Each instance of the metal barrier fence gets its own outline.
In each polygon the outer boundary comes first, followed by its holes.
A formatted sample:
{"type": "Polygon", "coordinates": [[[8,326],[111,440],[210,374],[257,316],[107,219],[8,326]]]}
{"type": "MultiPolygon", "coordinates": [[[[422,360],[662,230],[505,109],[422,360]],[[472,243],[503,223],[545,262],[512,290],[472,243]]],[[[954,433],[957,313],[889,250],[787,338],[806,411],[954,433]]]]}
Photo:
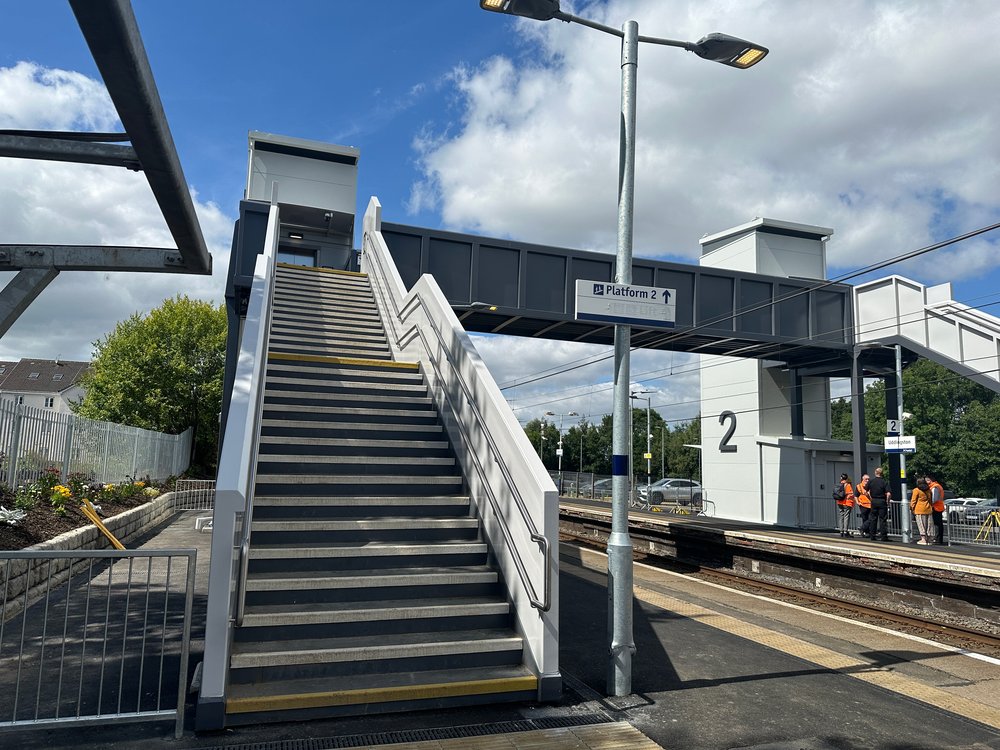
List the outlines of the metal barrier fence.
{"type": "Polygon", "coordinates": [[[181,474],[189,465],[193,435],[191,428],[179,435],[170,435],[23,405],[0,399],[0,481],[12,487],[34,480],[50,468],[58,468],[64,481],[69,474],[80,473],[100,482],[119,482],[127,478],[148,476],[156,480],[181,474]]]}
{"type": "Polygon", "coordinates": [[[215,490],[216,484],[215,480],[178,479],[174,491],[174,507],[175,511],[194,510],[212,510],[214,506],[215,490]]]}
{"type": "Polygon", "coordinates": [[[175,737],[182,736],[195,578],[196,550],[94,551],[0,551],[3,598],[0,625],[0,730],[175,719],[175,737]]]}
{"type": "MultiPolygon", "coordinates": [[[[981,521],[968,522],[958,518],[949,518],[946,510],[944,517],[944,536],[946,544],[964,544],[994,547],[1000,547],[1000,516],[992,520],[986,513],[981,521]]],[[[800,528],[836,531],[838,514],[836,503],[831,497],[796,497],[797,503],[796,525],[800,528]]],[[[908,503],[898,500],[890,500],[887,517],[888,534],[892,537],[901,537],[903,532],[902,526],[904,514],[909,514],[909,527],[911,536],[914,540],[919,537],[915,520],[909,510],[908,503]]],[[[860,507],[855,505],[852,512],[851,528],[856,534],[861,527],[860,507]]]]}

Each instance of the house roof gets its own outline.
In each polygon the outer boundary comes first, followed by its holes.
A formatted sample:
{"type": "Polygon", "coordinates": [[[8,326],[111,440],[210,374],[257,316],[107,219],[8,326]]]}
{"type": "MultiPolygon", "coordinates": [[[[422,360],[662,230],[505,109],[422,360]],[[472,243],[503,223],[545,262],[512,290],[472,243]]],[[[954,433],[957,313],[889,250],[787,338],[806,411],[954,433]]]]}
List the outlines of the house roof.
{"type": "Polygon", "coordinates": [[[0,391],[23,393],[62,393],[74,385],[89,366],[89,362],[58,360],[22,359],[18,362],[0,362],[0,368],[4,371],[0,378],[0,391]]]}

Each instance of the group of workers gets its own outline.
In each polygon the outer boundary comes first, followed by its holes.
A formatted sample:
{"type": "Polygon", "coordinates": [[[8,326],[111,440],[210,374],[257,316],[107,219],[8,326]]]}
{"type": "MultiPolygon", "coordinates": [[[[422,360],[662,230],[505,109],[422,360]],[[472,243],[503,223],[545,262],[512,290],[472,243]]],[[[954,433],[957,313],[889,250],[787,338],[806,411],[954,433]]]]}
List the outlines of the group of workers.
{"type": "MultiPolygon", "coordinates": [[[[838,508],[838,526],[841,537],[850,537],[853,508],[857,502],[861,521],[860,533],[874,541],[888,541],[888,504],[891,499],[891,491],[882,469],[877,467],[874,478],[865,473],[855,488],[847,473],[841,475],[839,485],[834,495],[838,508]]],[[[944,544],[944,513],[945,509],[944,488],[934,475],[928,474],[918,478],[910,497],[909,507],[915,518],[919,539],[916,543],[920,545],[944,544]]]]}

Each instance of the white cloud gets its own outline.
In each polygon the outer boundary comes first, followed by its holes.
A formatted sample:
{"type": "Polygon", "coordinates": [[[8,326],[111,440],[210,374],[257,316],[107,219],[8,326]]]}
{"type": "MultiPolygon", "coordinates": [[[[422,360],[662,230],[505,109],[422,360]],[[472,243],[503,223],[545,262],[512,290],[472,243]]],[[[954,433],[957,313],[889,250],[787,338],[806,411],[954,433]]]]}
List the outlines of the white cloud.
{"type": "MultiPolygon", "coordinates": [[[[2,242],[9,244],[79,244],[175,247],[144,176],[118,168],[0,158],[0,227],[4,227],[2,242]]],[[[105,336],[121,320],[136,312],[145,313],[178,293],[218,303],[222,302],[233,220],[213,204],[200,203],[192,193],[205,238],[213,256],[214,270],[212,276],[84,272],[62,272],[39,296],[0,341],[0,360],[29,357],[89,360],[93,342],[105,336]]],[[[0,69],[0,127],[26,129],[92,130],[120,130],[115,111],[102,84],[75,72],[47,69],[27,62],[0,69]]],[[[0,285],[14,276],[9,273],[0,275],[0,285]]]]}
{"type": "MultiPolygon", "coordinates": [[[[625,18],[637,18],[642,34],[694,39],[717,29],[759,41],[772,49],[768,59],[748,72],[711,64],[679,50],[641,44],[639,53],[635,255],[697,258],[699,237],[762,216],[835,227],[829,258],[832,267],[857,267],[932,243],[936,239],[996,221],[1000,213],[1000,141],[995,134],[1000,98],[988,95],[1000,65],[1000,50],[991,39],[1000,22],[1000,5],[984,0],[955,3],[856,0],[824,5],[791,0],[762,2],[619,0],[585,5],[575,11],[617,27],[625,18]]],[[[454,83],[465,102],[464,117],[444,138],[424,137],[417,142],[425,179],[413,189],[414,205],[439,205],[445,225],[460,230],[612,252],[615,244],[619,89],[619,40],[573,24],[524,21],[515,26],[529,50],[522,59],[492,58],[474,69],[457,69],[454,83]]],[[[974,275],[998,263],[980,244],[954,250],[954,273],[974,275]]]]}

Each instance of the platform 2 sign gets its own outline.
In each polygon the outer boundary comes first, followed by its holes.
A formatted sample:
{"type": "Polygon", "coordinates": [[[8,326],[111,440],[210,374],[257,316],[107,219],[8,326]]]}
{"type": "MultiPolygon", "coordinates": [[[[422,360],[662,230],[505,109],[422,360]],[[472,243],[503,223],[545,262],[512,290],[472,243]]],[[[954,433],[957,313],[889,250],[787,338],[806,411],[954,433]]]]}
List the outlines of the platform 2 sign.
{"type": "Polygon", "coordinates": [[[576,280],[576,319],[621,324],[674,328],[676,319],[676,290],[672,289],[583,280],[576,280]]]}
{"type": "Polygon", "coordinates": [[[912,454],[916,452],[916,437],[911,435],[905,436],[900,436],[887,436],[884,440],[884,448],[887,453],[912,454]]]}

